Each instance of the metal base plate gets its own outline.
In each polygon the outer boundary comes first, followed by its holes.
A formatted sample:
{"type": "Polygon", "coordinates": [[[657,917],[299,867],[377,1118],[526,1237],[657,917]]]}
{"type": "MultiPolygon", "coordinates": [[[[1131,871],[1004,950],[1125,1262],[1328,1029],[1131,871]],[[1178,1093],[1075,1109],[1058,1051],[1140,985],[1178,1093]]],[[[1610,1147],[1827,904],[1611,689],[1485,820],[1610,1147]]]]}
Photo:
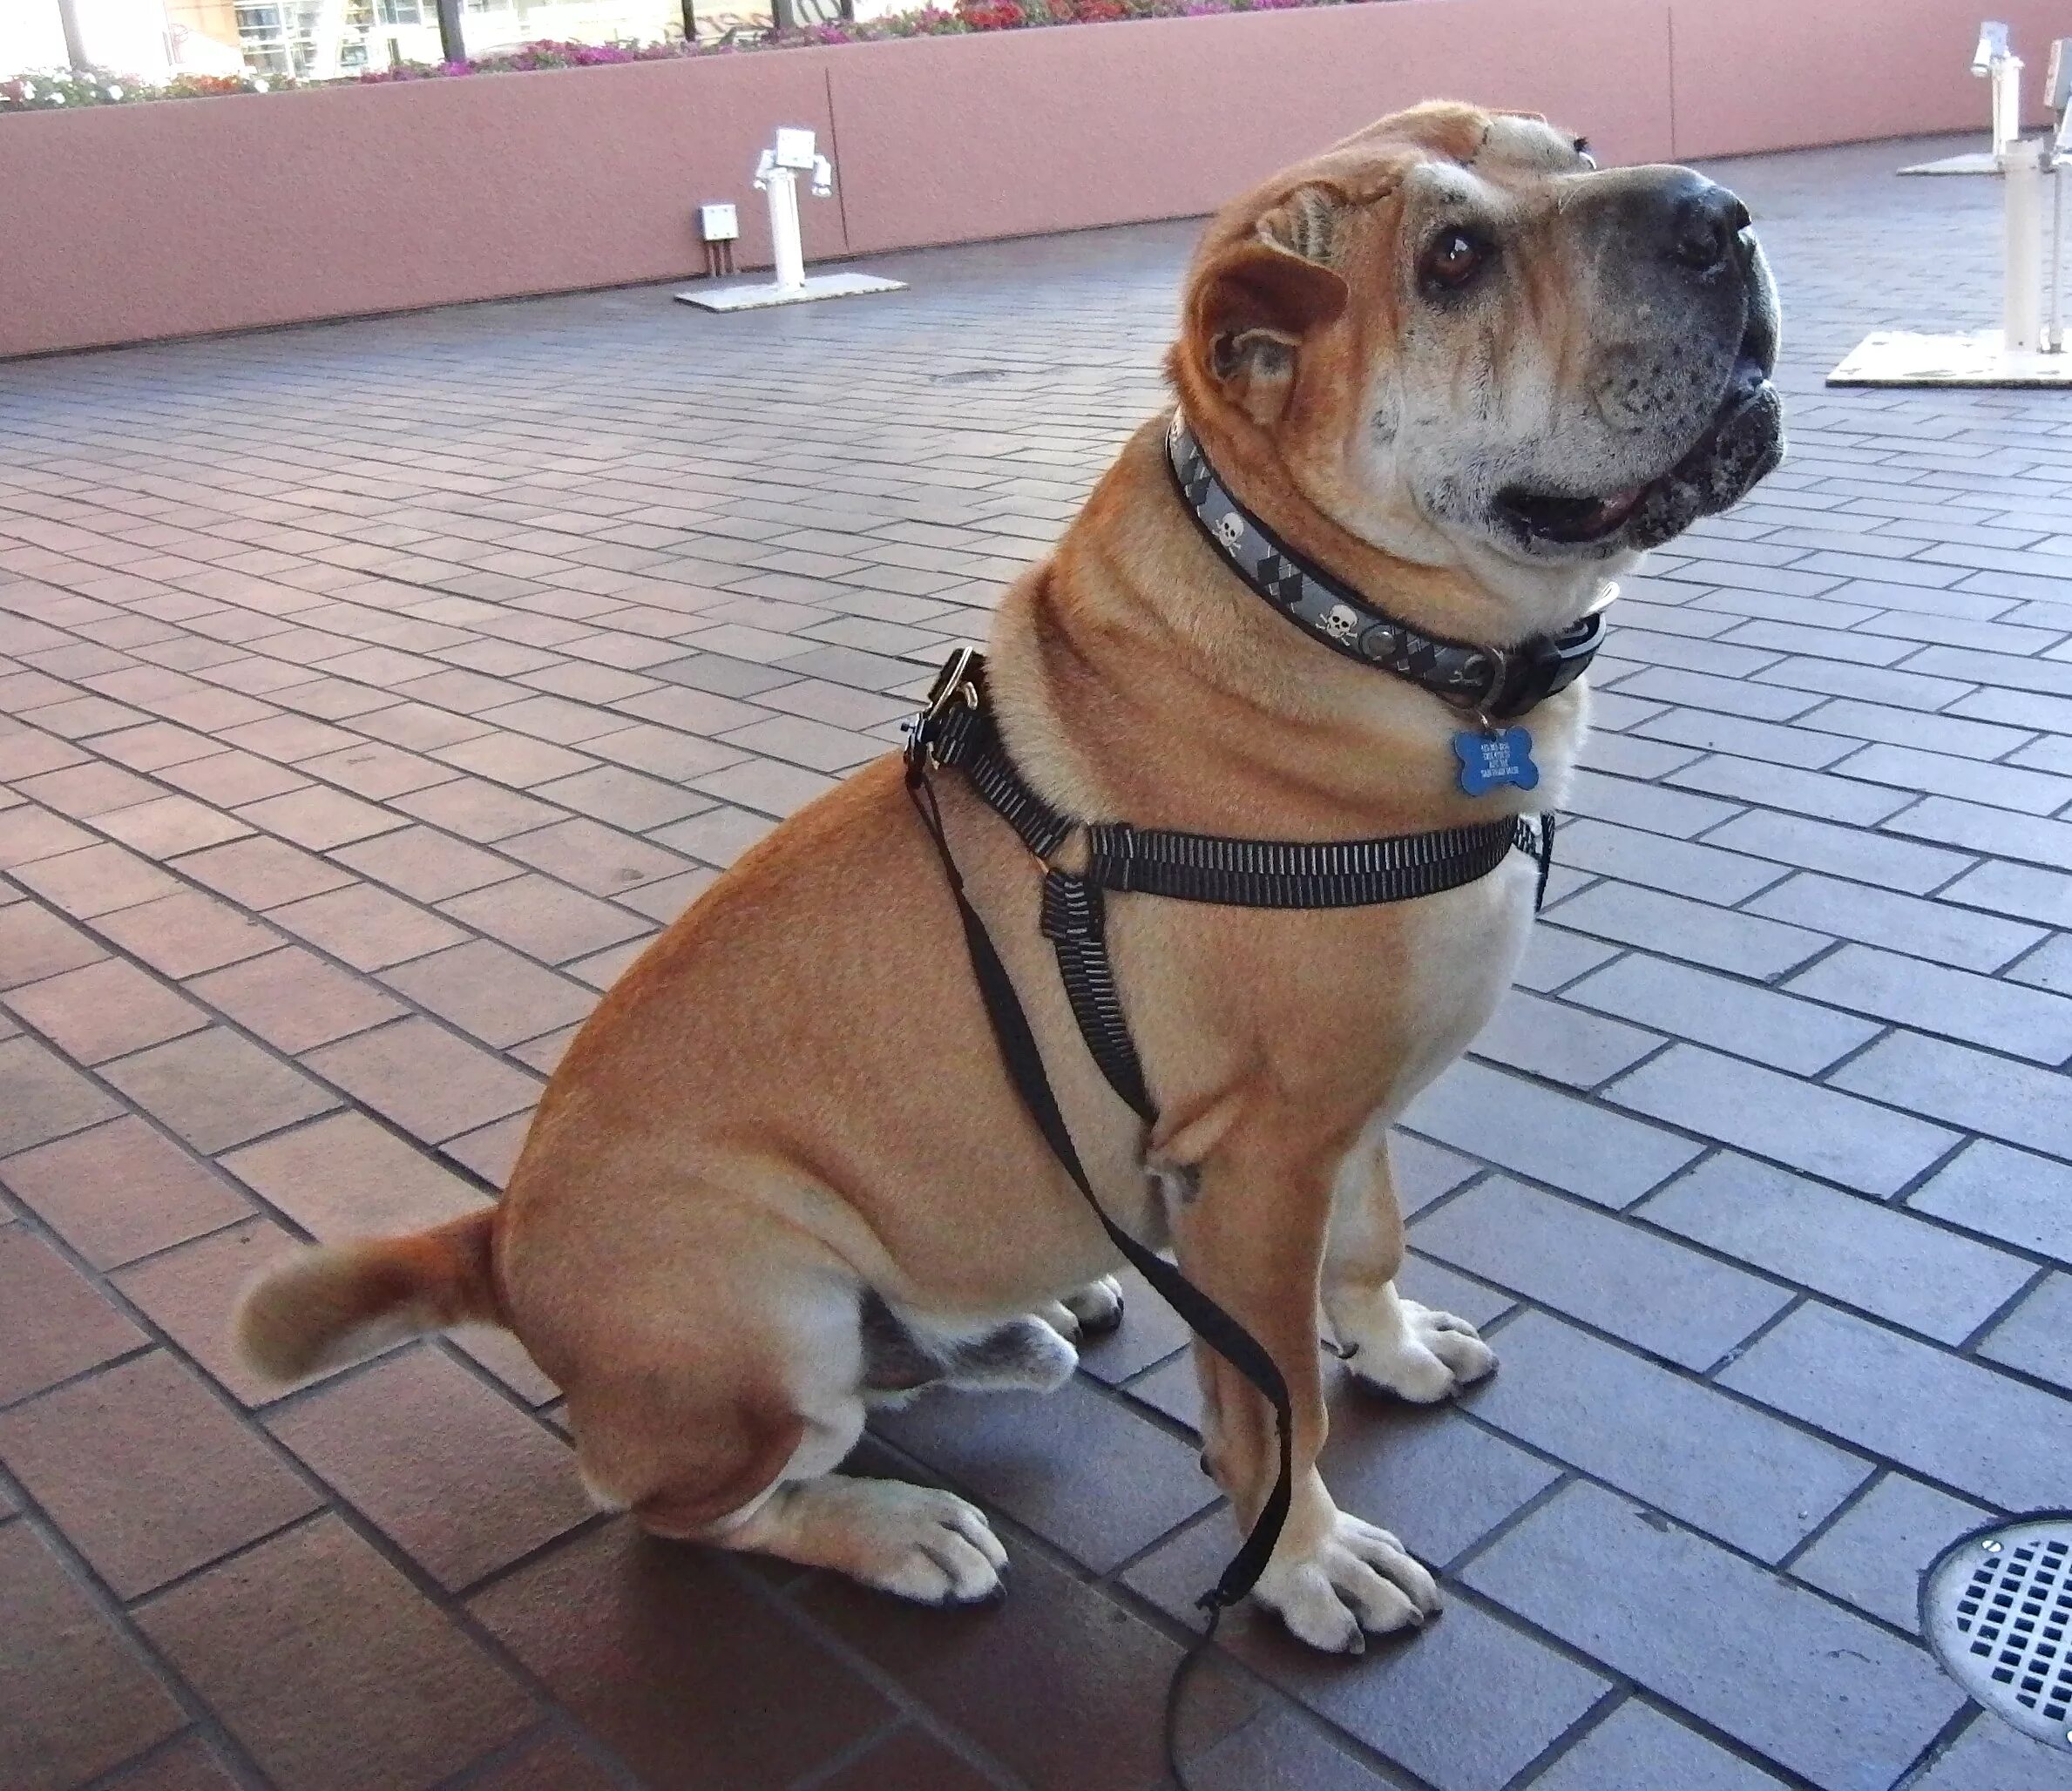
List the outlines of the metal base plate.
{"type": "Polygon", "coordinates": [[[841,272],[808,276],[802,286],[789,288],[772,283],[678,292],[674,296],[680,301],[713,311],[729,312],[806,302],[817,300],[904,290],[905,282],[857,273],[841,272]]]}
{"type": "Polygon", "coordinates": [[[1920,1601],[1921,1632],[1949,1674],[1975,1701],[2031,1738],[2062,1749],[2072,1749],[2072,1513],[2050,1513],[1974,1532],[1950,1545],[1923,1577],[1920,1601]]]}
{"type": "Polygon", "coordinates": [[[1869,335],[1826,376],[1829,386],[2018,388],[2029,387],[2072,387],[2072,348],[2055,353],[2007,350],[1999,329],[1963,334],[1937,335],[1883,330],[1869,335]]]}
{"type": "Polygon", "coordinates": [[[1929,162],[1903,167],[1898,172],[1904,176],[1993,176],[2001,172],[1997,159],[1989,148],[1984,151],[1966,152],[1929,162]]]}

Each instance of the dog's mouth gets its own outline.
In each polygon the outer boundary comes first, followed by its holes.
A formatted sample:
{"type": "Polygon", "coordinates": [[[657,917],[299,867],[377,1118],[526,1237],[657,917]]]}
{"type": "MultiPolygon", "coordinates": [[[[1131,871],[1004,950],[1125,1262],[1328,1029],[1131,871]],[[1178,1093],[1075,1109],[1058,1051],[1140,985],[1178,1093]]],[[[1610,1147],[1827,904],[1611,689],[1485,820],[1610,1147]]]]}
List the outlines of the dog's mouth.
{"type": "Polygon", "coordinates": [[[1727,508],[1779,463],[1783,448],[1781,405],[1769,379],[1771,361],[1760,327],[1752,321],[1737,354],[1719,404],[1697,441],[1669,469],[1649,482],[1608,492],[1578,495],[1510,487],[1499,493],[1493,505],[1499,523],[1528,551],[1547,552],[1649,547],[1669,539],[1701,516],[1727,508]]]}

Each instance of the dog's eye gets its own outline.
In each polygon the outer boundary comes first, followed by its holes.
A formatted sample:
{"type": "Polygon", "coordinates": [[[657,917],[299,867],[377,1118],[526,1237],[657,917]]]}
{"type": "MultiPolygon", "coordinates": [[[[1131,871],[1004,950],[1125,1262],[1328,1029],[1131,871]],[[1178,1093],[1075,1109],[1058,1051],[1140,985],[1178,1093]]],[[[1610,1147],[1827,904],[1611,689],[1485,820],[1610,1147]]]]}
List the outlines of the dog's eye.
{"type": "Polygon", "coordinates": [[[1489,241],[1463,228],[1451,226],[1439,233],[1425,252],[1420,271],[1422,281],[1429,291],[1447,293],[1461,291],[1482,270],[1494,252],[1489,241]]]}
{"type": "Polygon", "coordinates": [[[1597,166],[1596,159],[1591,150],[1590,143],[1587,137],[1579,136],[1573,140],[1573,150],[1587,170],[1595,171],[1597,166]]]}

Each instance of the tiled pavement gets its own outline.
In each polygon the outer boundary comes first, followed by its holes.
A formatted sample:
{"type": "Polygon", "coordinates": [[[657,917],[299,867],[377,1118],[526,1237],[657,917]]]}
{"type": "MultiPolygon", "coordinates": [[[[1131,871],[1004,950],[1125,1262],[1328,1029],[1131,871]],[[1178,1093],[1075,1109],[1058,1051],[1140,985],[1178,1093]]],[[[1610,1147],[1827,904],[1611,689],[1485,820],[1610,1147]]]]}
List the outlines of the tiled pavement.
{"type": "MultiPolygon", "coordinates": [[[[1055,1398],[941,1399],[886,1426],[881,1455],[971,1489],[998,1514],[1018,1569],[1003,1610],[915,1613],[824,1578],[640,1543],[578,1497],[551,1388],[500,1338],[423,1342],[270,1398],[227,1355],[232,1290],[287,1239],[419,1225],[482,1201],[508,1166],[540,1080],[599,989],[750,839],[887,744],[925,665],[1045,544],[1159,388],[1154,373],[1189,229],[1176,226],[911,258],[907,296],[775,315],[706,320],[643,290],[12,366],[0,375],[0,1781],[10,1787],[829,1787],[1147,1788],[1181,1612],[1227,1544],[1193,1461],[1180,1332],[1146,1302],[1055,1398]]],[[[1887,145],[1739,165],[1785,290],[1796,455],[1750,505],[1697,531],[1629,585],[1603,666],[1595,735],[1523,991],[1412,1118],[1412,1291],[1486,1323],[1507,1367],[1459,1409],[1404,1414],[1345,1399],[1330,1450],[1339,1494],[1446,1567],[1452,1608],[1425,1636],[1351,1665],[1311,1659],[1242,1615],[1191,1726],[1200,1787],[1574,1791],[2042,1791],[2072,1763],[1976,1719],[1911,1639],[1913,1572],[1945,1539],[1994,1512],[2065,1502],[2072,1479],[2072,410],[2060,396],[1825,393],[1818,375],[1867,327],[1989,319],[1992,188],[1890,178],[1913,149],[1887,145]]]]}

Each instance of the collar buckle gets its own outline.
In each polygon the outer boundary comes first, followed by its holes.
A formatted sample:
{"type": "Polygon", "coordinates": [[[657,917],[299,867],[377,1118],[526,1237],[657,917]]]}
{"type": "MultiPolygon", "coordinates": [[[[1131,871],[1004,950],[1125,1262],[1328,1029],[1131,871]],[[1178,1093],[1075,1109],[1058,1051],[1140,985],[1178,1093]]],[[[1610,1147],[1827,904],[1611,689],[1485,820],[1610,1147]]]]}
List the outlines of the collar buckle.
{"type": "Polygon", "coordinates": [[[940,668],[921,708],[901,727],[907,738],[904,755],[910,770],[934,769],[940,764],[937,753],[945,720],[959,705],[975,711],[981,703],[977,675],[980,659],[979,650],[968,645],[957,647],[940,668]]]}

